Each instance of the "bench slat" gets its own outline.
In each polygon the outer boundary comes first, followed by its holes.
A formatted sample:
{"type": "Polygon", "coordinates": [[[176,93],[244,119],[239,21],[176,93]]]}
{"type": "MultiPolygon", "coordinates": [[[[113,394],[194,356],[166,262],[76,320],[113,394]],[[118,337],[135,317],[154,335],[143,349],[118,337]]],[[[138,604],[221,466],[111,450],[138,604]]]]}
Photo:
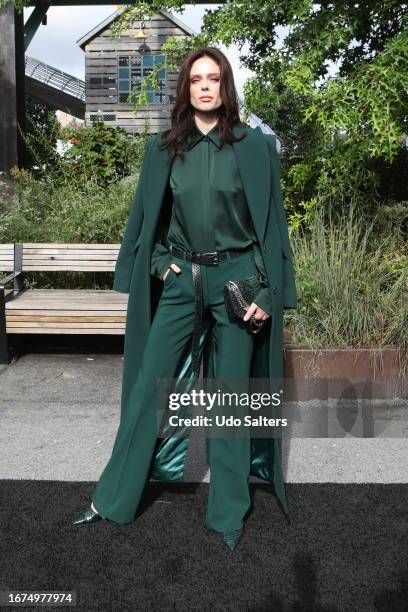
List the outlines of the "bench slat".
{"type": "Polygon", "coordinates": [[[59,300],[70,299],[90,299],[88,300],[96,299],[99,301],[121,300],[126,301],[122,296],[127,297],[128,294],[109,290],[109,293],[104,293],[94,290],[87,292],[85,289],[82,293],[80,290],[69,290],[65,293],[58,292],[56,289],[54,294],[53,289],[48,289],[46,293],[39,292],[42,290],[31,290],[27,289],[19,292],[16,296],[18,300],[33,299],[48,299],[50,298],[59,300]]]}
{"type": "MultiPolygon", "coordinates": [[[[72,316],[73,312],[77,312],[76,310],[48,309],[11,309],[6,312],[7,320],[12,320],[22,316],[30,316],[37,317],[37,315],[42,316],[72,316]]],[[[93,316],[97,317],[102,316],[108,316],[106,317],[117,316],[123,318],[123,313],[125,309],[116,308],[107,310],[105,309],[99,309],[82,310],[78,311],[79,316],[93,316]]]]}
{"type": "MultiPolygon", "coordinates": [[[[111,310],[107,310],[103,305],[99,305],[96,307],[91,309],[87,308],[83,309],[72,309],[68,311],[68,316],[74,316],[75,312],[82,316],[92,316],[85,313],[95,313],[95,316],[99,316],[103,313],[108,313],[108,316],[124,316],[126,313],[126,308],[111,310]]],[[[46,306],[38,310],[34,308],[26,309],[22,312],[15,309],[6,309],[6,317],[11,316],[19,316],[24,314],[24,311],[28,315],[38,316],[47,315],[52,315],[59,316],[60,309],[46,306]]]]}
{"type": "Polygon", "coordinates": [[[47,322],[51,323],[78,322],[87,322],[92,324],[95,322],[114,322],[123,323],[127,317],[113,314],[112,316],[105,314],[98,316],[93,315],[87,316],[81,315],[63,316],[52,314],[54,315],[38,315],[14,315],[6,317],[6,324],[22,321],[23,322],[47,322]]]}
{"type": "Polygon", "coordinates": [[[61,262],[57,264],[57,262],[54,266],[51,262],[47,264],[42,264],[41,262],[38,264],[23,264],[23,270],[26,271],[86,271],[90,272],[105,271],[114,271],[115,267],[114,262],[110,264],[99,263],[90,263],[87,265],[86,263],[68,264],[65,265],[61,262]]]}
{"type": "Polygon", "coordinates": [[[28,300],[36,303],[47,301],[63,303],[68,300],[74,300],[74,298],[76,302],[99,302],[105,304],[112,304],[110,303],[118,304],[125,303],[128,301],[122,299],[115,296],[110,297],[106,296],[94,296],[90,295],[84,296],[54,296],[50,295],[38,296],[33,295],[29,296],[19,296],[18,293],[14,300],[8,302],[12,308],[12,301],[16,304],[19,302],[19,304],[23,304],[28,300]]]}
{"type": "Polygon", "coordinates": [[[119,322],[105,322],[107,323],[100,322],[96,322],[91,324],[88,322],[83,323],[74,321],[76,322],[72,322],[64,324],[53,322],[12,322],[9,324],[7,324],[7,329],[11,329],[17,327],[23,329],[24,327],[37,328],[55,328],[53,329],[63,328],[76,329],[77,327],[98,328],[123,328],[125,323],[119,322]]]}
{"type": "Polygon", "coordinates": [[[28,248],[40,248],[69,249],[76,248],[87,249],[91,250],[95,248],[102,249],[109,248],[107,249],[117,248],[119,243],[97,243],[93,244],[81,243],[32,243],[28,242],[23,244],[23,249],[28,248]]]}
{"type": "Polygon", "coordinates": [[[126,294],[109,289],[60,289],[46,288],[30,289],[26,288],[19,293],[20,297],[31,295],[41,296],[56,295],[69,298],[73,297],[76,298],[85,295],[91,296],[116,297],[122,296],[124,297],[128,295],[126,294]]]}
{"type": "Polygon", "coordinates": [[[4,273],[8,273],[14,271],[14,245],[0,244],[0,277],[5,275],[4,273]]]}
{"type": "Polygon", "coordinates": [[[91,262],[100,260],[103,261],[111,261],[117,259],[117,253],[93,253],[69,253],[41,254],[37,253],[23,254],[23,261],[31,262],[34,261],[74,261],[89,261],[91,262]]]}
{"type": "Polygon", "coordinates": [[[70,328],[61,328],[57,329],[51,328],[41,328],[40,330],[37,328],[12,328],[7,330],[7,333],[12,334],[61,334],[74,335],[78,334],[99,335],[124,335],[125,326],[122,328],[108,329],[86,328],[78,328],[74,329],[70,328]]]}
{"type": "Polygon", "coordinates": [[[128,294],[125,294],[110,290],[76,290],[64,289],[60,290],[46,289],[29,289],[17,294],[13,299],[6,301],[6,312],[7,316],[17,316],[23,314],[29,314],[34,316],[52,313],[53,315],[62,314],[73,315],[73,313],[82,313],[92,315],[93,312],[99,316],[103,312],[110,316],[115,314],[119,316],[126,311],[128,302],[128,294]]]}
{"type": "Polygon", "coordinates": [[[103,256],[117,256],[119,249],[111,249],[103,250],[97,249],[93,250],[75,249],[71,250],[53,249],[24,249],[23,254],[23,258],[32,257],[33,255],[40,256],[48,256],[57,255],[63,257],[67,257],[71,258],[79,255],[83,255],[84,257],[103,256]]]}
{"type": "Polygon", "coordinates": [[[49,294],[38,294],[32,293],[28,294],[29,291],[19,292],[16,297],[19,301],[22,301],[28,299],[40,300],[45,299],[55,299],[60,301],[70,299],[95,300],[108,302],[115,301],[127,301],[122,298],[117,296],[128,295],[118,292],[113,293],[110,295],[98,295],[97,291],[93,294],[89,293],[85,295],[77,294],[61,294],[53,295],[51,289],[49,294]]]}
{"type": "Polygon", "coordinates": [[[108,289],[63,289],[41,288],[36,289],[27,289],[22,292],[21,296],[29,294],[44,295],[53,294],[60,294],[66,296],[71,296],[71,294],[76,297],[83,294],[98,295],[110,295],[114,296],[121,295],[125,296],[125,294],[108,289]]]}
{"type": "Polygon", "coordinates": [[[106,271],[113,271],[115,268],[115,262],[85,262],[78,261],[65,263],[62,261],[54,262],[50,261],[48,262],[37,262],[39,263],[32,262],[23,264],[23,271],[77,271],[99,272],[106,271]]]}

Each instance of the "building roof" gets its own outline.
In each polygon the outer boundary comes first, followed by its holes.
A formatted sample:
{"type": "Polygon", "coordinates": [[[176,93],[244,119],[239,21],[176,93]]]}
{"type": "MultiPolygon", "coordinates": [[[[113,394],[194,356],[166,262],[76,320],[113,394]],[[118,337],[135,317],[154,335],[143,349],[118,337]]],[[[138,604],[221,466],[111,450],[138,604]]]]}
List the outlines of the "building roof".
{"type": "MultiPolygon", "coordinates": [[[[111,24],[127,7],[124,6],[117,10],[76,41],[79,46],[85,51],[85,46],[88,42],[111,24]]],[[[171,21],[188,35],[197,35],[198,33],[184,23],[166,10],[161,10],[156,12],[162,15],[171,21]]]]}

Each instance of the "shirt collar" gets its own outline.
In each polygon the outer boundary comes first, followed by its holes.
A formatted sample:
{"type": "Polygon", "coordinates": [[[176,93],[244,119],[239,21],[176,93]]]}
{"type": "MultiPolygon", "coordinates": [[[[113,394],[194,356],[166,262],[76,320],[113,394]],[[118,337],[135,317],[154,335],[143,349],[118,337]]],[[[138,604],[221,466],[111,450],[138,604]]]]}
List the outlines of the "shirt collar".
{"type": "Polygon", "coordinates": [[[195,122],[190,134],[190,145],[183,147],[187,150],[191,149],[200,141],[207,135],[215,145],[219,148],[221,148],[221,144],[220,140],[218,123],[206,134],[200,131],[195,122]]]}

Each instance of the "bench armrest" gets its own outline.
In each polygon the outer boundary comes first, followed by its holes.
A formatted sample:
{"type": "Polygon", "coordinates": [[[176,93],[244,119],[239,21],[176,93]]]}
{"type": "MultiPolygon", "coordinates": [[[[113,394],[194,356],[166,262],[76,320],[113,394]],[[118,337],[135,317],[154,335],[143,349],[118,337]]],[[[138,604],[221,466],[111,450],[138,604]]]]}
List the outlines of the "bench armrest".
{"type": "Polygon", "coordinates": [[[21,271],[15,271],[3,278],[0,278],[0,290],[3,289],[4,289],[5,285],[16,278],[17,278],[17,276],[21,274],[21,271]]]}

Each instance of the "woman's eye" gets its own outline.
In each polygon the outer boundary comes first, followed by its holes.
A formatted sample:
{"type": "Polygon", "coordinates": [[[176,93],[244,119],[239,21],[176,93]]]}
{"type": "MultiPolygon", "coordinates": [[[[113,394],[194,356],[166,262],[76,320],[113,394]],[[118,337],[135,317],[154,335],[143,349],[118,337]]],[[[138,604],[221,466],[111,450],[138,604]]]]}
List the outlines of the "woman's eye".
{"type": "MultiPolygon", "coordinates": [[[[217,77],[215,77],[210,80],[217,82],[220,80],[218,77],[217,77]]],[[[198,79],[194,79],[196,80],[192,80],[191,83],[194,84],[198,83],[199,82],[198,79]]]]}

